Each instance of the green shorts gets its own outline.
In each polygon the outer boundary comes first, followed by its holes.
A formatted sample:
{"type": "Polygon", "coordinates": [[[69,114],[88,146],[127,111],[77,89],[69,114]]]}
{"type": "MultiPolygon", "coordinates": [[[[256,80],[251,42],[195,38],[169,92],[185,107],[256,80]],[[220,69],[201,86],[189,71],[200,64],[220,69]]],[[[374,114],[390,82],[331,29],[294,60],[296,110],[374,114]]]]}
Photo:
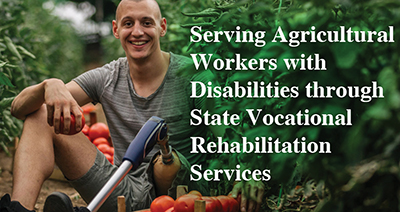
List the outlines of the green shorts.
{"type": "MultiPolygon", "coordinates": [[[[156,197],[156,192],[152,177],[153,175],[153,165],[151,161],[160,154],[159,153],[150,157],[146,157],[141,165],[135,170],[131,170],[123,179],[100,208],[99,211],[110,212],[117,211],[117,197],[123,195],[126,199],[126,211],[131,211],[149,208],[151,203],[156,197]]],[[[98,151],[94,165],[90,169],[84,176],[76,180],[70,180],[71,185],[76,189],[84,200],[88,203],[93,199],[118,168],[116,165],[112,165],[102,153],[98,151]]],[[[190,190],[194,189],[206,194],[209,193],[206,183],[192,182],[189,181],[190,169],[190,165],[183,155],[174,150],[179,156],[181,163],[181,167],[176,176],[168,193],[169,196],[176,198],[176,187],[179,185],[188,185],[190,190]]]]}

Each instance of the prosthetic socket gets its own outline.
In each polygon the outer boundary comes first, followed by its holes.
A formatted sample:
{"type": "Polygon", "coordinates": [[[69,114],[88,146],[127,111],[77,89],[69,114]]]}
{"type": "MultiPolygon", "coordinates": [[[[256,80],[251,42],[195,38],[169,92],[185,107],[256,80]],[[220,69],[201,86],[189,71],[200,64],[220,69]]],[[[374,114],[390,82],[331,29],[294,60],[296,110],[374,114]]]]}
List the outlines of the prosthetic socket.
{"type": "Polygon", "coordinates": [[[169,136],[165,136],[163,139],[158,141],[158,143],[160,146],[160,153],[161,153],[158,157],[154,159],[153,164],[153,169],[154,179],[156,187],[157,195],[168,195],[168,190],[172,185],[172,183],[180,169],[181,165],[179,158],[176,153],[172,151],[172,147],[168,143],[169,136]]]}

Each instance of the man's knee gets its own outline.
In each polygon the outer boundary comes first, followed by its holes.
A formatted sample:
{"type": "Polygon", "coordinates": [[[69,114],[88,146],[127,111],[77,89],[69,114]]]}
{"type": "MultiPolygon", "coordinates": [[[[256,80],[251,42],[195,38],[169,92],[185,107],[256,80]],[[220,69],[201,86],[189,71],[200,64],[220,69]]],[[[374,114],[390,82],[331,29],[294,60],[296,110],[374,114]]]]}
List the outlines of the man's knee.
{"type": "Polygon", "coordinates": [[[24,122],[24,126],[27,125],[31,124],[33,128],[34,127],[43,127],[43,125],[48,125],[46,126],[50,127],[47,123],[47,110],[45,105],[42,105],[38,110],[28,115],[27,116],[24,122]]]}

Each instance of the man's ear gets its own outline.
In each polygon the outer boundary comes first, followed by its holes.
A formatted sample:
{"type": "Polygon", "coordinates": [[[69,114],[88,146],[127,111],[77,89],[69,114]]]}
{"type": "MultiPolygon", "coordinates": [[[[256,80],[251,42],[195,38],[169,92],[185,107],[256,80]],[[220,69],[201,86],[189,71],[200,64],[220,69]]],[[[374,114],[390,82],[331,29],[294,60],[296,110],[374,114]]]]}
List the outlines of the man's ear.
{"type": "Polygon", "coordinates": [[[118,25],[116,21],[114,19],[112,22],[113,34],[115,38],[119,39],[120,38],[118,32],[118,25]]]}
{"type": "Polygon", "coordinates": [[[167,22],[165,18],[162,18],[161,22],[161,26],[162,30],[160,34],[161,37],[165,36],[165,35],[167,31],[167,22]]]}

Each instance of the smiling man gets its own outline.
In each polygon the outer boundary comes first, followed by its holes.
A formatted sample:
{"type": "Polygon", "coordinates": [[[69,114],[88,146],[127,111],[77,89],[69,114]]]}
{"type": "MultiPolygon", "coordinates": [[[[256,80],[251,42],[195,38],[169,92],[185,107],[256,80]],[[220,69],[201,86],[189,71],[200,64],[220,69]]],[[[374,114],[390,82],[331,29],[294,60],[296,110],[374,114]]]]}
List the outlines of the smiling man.
{"type": "MultiPolygon", "coordinates": [[[[207,195],[207,183],[189,181],[190,164],[204,164],[206,159],[204,154],[190,154],[191,145],[190,136],[206,136],[207,126],[190,126],[189,122],[191,109],[205,109],[205,98],[190,99],[190,80],[207,81],[207,71],[187,78],[180,76],[176,72],[193,66],[189,58],[160,50],[160,37],[164,36],[167,30],[167,21],[162,16],[157,2],[153,0],[122,0],[117,9],[116,20],[113,21],[113,34],[121,43],[126,55],[101,67],[86,72],[66,84],[57,79],[48,79],[38,84],[25,88],[13,101],[11,111],[14,116],[25,120],[19,146],[15,154],[13,190],[11,197],[7,194],[0,201],[0,211],[33,211],[43,182],[50,176],[56,163],[66,177],[86,202],[90,202],[121,164],[125,151],[144,123],[153,115],[165,119],[169,127],[169,143],[173,148],[172,152],[177,160],[175,173],[156,174],[160,164],[156,162],[159,157],[159,146],[155,147],[138,169],[130,171],[99,210],[109,212],[117,210],[117,196],[124,195],[127,199],[127,211],[148,208],[155,197],[164,194],[176,197],[176,186],[186,184],[191,189],[196,189],[207,195]],[[115,165],[109,163],[105,156],[81,133],[68,136],[71,113],[79,120],[82,116],[80,107],[90,102],[101,103],[106,117],[115,150],[114,161],[115,165]],[[59,127],[61,116],[64,120],[64,130],[59,127]],[[172,178],[167,180],[166,175],[172,178]]],[[[74,211],[68,197],[60,193],[50,195],[46,201],[45,212],[58,211],[74,211]]],[[[248,192],[262,194],[264,187],[255,184],[248,192]]],[[[249,211],[260,206],[251,201],[247,204],[249,211]]],[[[82,127],[78,120],[75,127],[79,131],[82,127]]],[[[234,192],[238,193],[239,186],[234,192]]]]}

